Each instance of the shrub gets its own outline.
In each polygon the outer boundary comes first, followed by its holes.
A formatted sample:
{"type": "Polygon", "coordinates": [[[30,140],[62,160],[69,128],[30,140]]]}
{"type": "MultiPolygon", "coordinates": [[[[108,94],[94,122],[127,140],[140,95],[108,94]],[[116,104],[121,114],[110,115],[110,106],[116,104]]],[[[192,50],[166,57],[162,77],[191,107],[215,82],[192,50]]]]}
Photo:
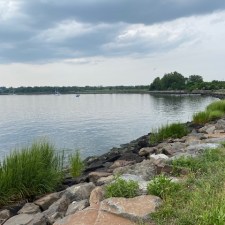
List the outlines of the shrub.
{"type": "Polygon", "coordinates": [[[171,196],[179,190],[181,186],[179,183],[172,182],[171,179],[167,178],[165,175],[161,174],[161,175],[156,176],[153,180],[149,182],[147,186],[147,190],[148,194],[150,194],[158,196],[164,199],[168,196],[171,196]]]}
{"type": "Polygon", "coordinates": [[[106,194],[105,194],[107,198],[114,197],[119,197],[132,198],[136,196],[137,196],[138,190],[139,187],[138,182],[131,180],[127,181],[119,177],[117,177],[114,182],[106,186],[106,194]]]}
{"type": "Polygon", "coordinates": [[[215,120],[223,117],[224,113],[221,111],[218,110],[214,111],[210,111],[209,114],[209,120],[212,121],[210,120],[215,120]]]}
{"type": "Polygon", "coordinates": [[[62,158],[55,154],[53,145],[52,145],[45,141],[32,144],[31,147],[24,148],[20,151],[15,151],[5,158],[0,166],[0,205],[3,205],[7,203],[12,201],[16,201],[25,198],[29,198],[48,192],[54,191],[57,186],[60,182],[62,178],[62,158]]]}
{"type": "Polygon", "coordinates": [[[84,164],[80,156],[80,151],[79,153],[78,149],[74,155],[70,155],[69,157],[70,171],[71,175],[74,177],[80,176],[82,172],[84,169],[84,164]]]}
{"type": "Polygon", "coordinates": [[[155,144],[156,143],[164,140],[168,138],[180,138],[188,134],[188,130],[186,126],[184,124],[178,123],[174,123],[169,125],[163,126],[157,130],[157,132],[151,134],[150,137],[150,142],[151,144],[155,144]]]}

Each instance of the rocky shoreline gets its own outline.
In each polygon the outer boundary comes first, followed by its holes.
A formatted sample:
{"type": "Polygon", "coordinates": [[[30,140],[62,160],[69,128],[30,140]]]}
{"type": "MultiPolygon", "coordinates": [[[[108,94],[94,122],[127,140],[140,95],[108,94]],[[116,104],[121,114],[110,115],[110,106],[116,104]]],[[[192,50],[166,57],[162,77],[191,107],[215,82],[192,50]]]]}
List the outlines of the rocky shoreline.
{"type": "MultiPolygon", "coordinates": [[[[146,224],[153,224],[149,218],[149,214],[155,211],[161,203],[160,197],[147,195],[147,184],[156,174],[165,173],[169,176],[172,170],[171,166],[167,162],[176,158],[189,155],[194,156],[208,148],[216,148],[220,146],[220,143],[225,141],[225,118],[211,122],[202,126],[196,126],[191,122],[186,123],[190,133],[186,136],[179,139],[169,139],[154,146],[149,144],[150,133],[135,140],[118,148],[113,148],[107,153],[97,157],[89,157],[85,160],[86,168],[82,176],[76,179],[69,176],[65,179],[61,188],[58,192],[48,194],[30,202],[25,201],[13,206],[3,208],[0,212],[0,225],[53,225],[95,225],[115,224],[128,225],[135,225],[139,221],[146,221],[146,224]],[[119,174],[126,180],[136,180],[139,184],[139,196],[131,199],[121,198],[114,198],[104,199],[104,186],[113,181],[114,176],[119,174]]],[[[180,172],[185,175],[185,170],[180,172]]],[[[176,180],[180,178],[171,178],[176,180]]]]}

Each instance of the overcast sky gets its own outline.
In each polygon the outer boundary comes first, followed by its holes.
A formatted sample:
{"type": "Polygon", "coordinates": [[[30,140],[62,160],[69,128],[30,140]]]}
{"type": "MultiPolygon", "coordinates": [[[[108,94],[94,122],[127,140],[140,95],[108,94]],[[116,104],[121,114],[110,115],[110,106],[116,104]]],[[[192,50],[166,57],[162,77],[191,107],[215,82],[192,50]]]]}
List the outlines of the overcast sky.
{"type": "Polygon", "coordinates": [[[158,76],[162,77],[165,73],[177,71],[186,76],[194,74],[202,75],[205,80],[225,80],[225,0],[62,0],[0,0],[0,86],[40,86],[44,85],[57,86],[70,86],[75,85],[79,86],[92,85],[131,85],[150,84],[154,78],[158,76]]]}

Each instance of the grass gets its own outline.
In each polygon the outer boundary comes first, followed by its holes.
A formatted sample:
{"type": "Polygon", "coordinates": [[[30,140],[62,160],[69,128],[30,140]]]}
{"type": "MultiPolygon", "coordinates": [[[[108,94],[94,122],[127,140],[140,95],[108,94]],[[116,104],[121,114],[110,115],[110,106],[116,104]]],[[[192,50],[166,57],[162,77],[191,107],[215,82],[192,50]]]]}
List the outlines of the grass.
{"type": "Polygon", "coordinates": [[[190,173],[188,176],[186,181],[181,183],[181,188],[175,191],[165,192],[163,199],[164,202],[157,212],[153,213],[151,216],[157,225],[197,225],[224,225],[225,217],[225,191],[224,187],[225,183],[225,148],[213,150],[207,150],[197,157],[182,158],[178,159],[174,162],[174,165],[185,168],[190,169],[190,173]]]}
{"type": "Polygon", "coordinates": [[[69,156],[69,162],[70,168],[70,172],[73,177],[77,177],[80,176],[85,167],[83,162],[80,156],[80,152],[77,150],[75,154],[69,156]]]}
{"type": "Polygon", "coordinates": [[[169,138],[180,138],[188,134],[188,130],[186,126],[184,124],[178,123],[172,123],[172,124],[164,126],[163,126],[157,130],[158,131],[152,133],[150,136],[150,143],[153,144],[157,143],[169,138]]]}
{"type": "Polygon", "coordinates": [[[225,100],[222,100],[214,102],[207,106],[205,111],[199,112],[194,114],[193,117],[193,122],[197,124],[204,124],[210,121],[215,120],[221,118],[225,115],[225,100]]]}
{"type": "Polygon", "coordinates": [[[105,187],[105,194],[106,198],[115,197],[119,197],[132,198],[136,196],[137,196],[138,191],[139,187],[138,182],[131,180],[127,181],[117,176],[114,182],[110,184],[105,187]]]}
{"type": "Polygon", "coordinates": [[[30,198],[34,197],[34,196],[49,192],[54,191],[58,185],[61,181],[62,177],[62,158],[55,154],[54,146],[49,143],[45,141],[33,143],[30,147],[24,148],[20,151],[13,151],[10,155],[6,157],[0,165],[0,206],[5,205],[18,200],[30,198]]]}

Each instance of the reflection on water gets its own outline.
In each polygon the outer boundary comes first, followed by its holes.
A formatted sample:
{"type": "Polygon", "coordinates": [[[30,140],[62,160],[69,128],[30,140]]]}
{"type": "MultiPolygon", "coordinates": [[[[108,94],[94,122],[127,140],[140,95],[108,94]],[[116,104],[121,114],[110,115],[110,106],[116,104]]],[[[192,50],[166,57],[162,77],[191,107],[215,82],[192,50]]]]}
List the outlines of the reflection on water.
{"type": "Polygon", "coordinates": [[[194,112],[202,110],[207,105],[216,99],[210,97],[190,96],[169,96],[142,94],[90,94],[88,95],[82,95],[78,98],[74,95],[62,95],[58,96],[52,95],[42,95],[20,96],[16,95],[4,96],[0,96],[0,158],[6,154],[12,149],[27,145],[36,139],[46,137],[55,144],[58,149],[64,149],[69,152],[79,149],[84,157],[91,155],[97,155],[105,153],[111,148],[130,141],[149,132],[153,129],[163,124],[178,121],[184,122],[190,120],[194,112]]]}

